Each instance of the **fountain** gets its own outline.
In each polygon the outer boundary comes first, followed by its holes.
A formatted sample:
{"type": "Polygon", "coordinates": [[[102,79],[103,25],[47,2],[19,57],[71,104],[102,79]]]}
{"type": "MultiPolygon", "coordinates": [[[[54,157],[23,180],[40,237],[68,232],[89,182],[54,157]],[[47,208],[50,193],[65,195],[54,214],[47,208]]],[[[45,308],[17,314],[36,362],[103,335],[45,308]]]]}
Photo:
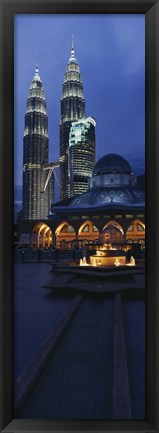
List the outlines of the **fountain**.
{"type": "Polygon", "coordinates": [[[97,247],[96,254],[90,257],[90,264],[93,266],[113,266],[126,265],[126,257],[122,250],[121,252],[115,248],[112,247],[110,243],[106,243],[101,246],[97,247]]]}
{"type": "Polygon", "coordinates": [[[96,252],[94,255],[90,256],[90,261],[91,262],[87,263],[86,257],[81,258],[80,261],[80,266],[94,266],[92,267],[98,266],[96,267],[115,266],[117,267],[122,266],[136,266],[135,259],[132,255],[130,258],[130,262],[128,263],[127,264],[126,257],[126,253],[127,249],[124,244],[120,245],[113,246],[111,242],[110,241],[110,234],[108,233],[104,234],[100,239],[101,244],[97,246],[96,252]]]}
{"type": "MultiPolygon", "coordinates": [[[[104,246],[99,246],[97,250],[96,249],[96,254],[90,257],[90,263],[91,264],[87,263],[86,257],[81,258],[80,261],[79,265],[82,266],[117,266],[115,267],[122,266],[136,266],[135,258],[132,255],[130,258],[130,262],[126,264],[126,257],[123,253],[117,256],[117,250],[109,245],[109,248],[104,248],[104,246]]],[[[119,254],[119,250],[118,253],[119,254]]]]}

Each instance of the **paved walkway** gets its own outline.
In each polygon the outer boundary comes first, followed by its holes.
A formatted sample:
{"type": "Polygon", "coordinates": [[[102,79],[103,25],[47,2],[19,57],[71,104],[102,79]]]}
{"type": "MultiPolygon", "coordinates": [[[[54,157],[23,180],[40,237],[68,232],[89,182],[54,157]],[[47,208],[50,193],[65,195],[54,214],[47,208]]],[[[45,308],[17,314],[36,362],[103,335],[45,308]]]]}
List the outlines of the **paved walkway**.
{"type": "Polygon", "coordinates": [[[113,301],[104,299],[96,300],[84,300],[66,333],[63,337],[56,351],[51,358],[23,409],[18,416],[21,418],[36,418],[87,419],[108,419],[112,417],[112,383],[113,365],[112,361],[113,357],[113,301]]]}
{"type": "Polygon", "coordinates": [[[126,347],[128,367],[129,382],[131,398],[132,410],[132,414],[133,418],[139,419],[143,419],[145,415],[145,407],[144,403],[145,389],[145,305],[143,300],[134,300],[128,301],[123,301],[123,312],[125,336],[126,347]]]}
{"type": "Polygon", "coordinates": [[[71,302],[71,298],[54,298],[50,290],[45,290],[40,287],[52,278],[51,266],[47,264],[25,264],[15,264],[14,279],[14,369],[15,379],[18,377],[44,341],[67,309],[71,302]]]}
{"type": "MultiPolygon", "coordinates": [[[[96,296],[84,298],[79,308],[53,354],[44,368],[30,395],[16,417],[20,418],[91,419],[112,419],[113,385],[113,350],[114,312],[113,297],[96,296]]],[[[25,264],[15,264],[15,365],[16,377],[21,373],[36,352],[70,306],[72,298],[54,297],[50,290],[40,288],[52,278],[51,266],[46,264],[25,264]]],[[[144,384],[145,380],[144,371],[144,359],[145,351],[144,339],[145,335],[144,300],[138,299],[127,299],[126,294],[122,301],[122,306],[129,384],[131,397],[132,417],[138,419],[144,418],[144,401],[145,393],[144,384]]]]}

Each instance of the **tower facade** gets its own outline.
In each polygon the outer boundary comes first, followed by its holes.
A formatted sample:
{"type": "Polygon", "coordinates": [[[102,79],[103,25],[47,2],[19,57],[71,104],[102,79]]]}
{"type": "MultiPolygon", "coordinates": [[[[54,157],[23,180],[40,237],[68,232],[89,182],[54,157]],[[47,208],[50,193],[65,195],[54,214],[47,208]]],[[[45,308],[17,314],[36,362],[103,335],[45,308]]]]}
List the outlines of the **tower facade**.
{"type": "Polygon", "coordinates": [[[95,120],[91,117],[72,123],[70,130],[69,139],[69,156],[68,160],[69,164],[69,176],[70,196],[78,195],[83,193],[88,190],[88,182],[92,175],[95,162],[96,151],[95,136],[95,128],[96,124],[95,120]]]}
{"type": "Polygon", "coordinates": [[[46,105],[46,101],[43,86],[39,74],[38,66],[36,66],[35,74],[31,83],[28,96],[25,117],[25,123],[23,145],[23,219],[36,219],[47,218],[53,201],[53,175],[45,189],[48,173],[44,168],[47,163],[48,165],[48,148],[49,144],[48,133],[48,119],[46,105]]]}
{"type": "Polygon", "coordinates": [[[85,102],[83,90],[82,78],[80,72],[79,66],[75,57],[74,47],[72,42],[72,46],[71,55],[69,61],[67,65],[66,70],[64,77],[64,81],[62,87],[61,111],[60,128],[60,198],[63,199],[70,196],[68,165],[69,138],[70,129],[72,122],[75,122],[85,118],[85,102]]]}

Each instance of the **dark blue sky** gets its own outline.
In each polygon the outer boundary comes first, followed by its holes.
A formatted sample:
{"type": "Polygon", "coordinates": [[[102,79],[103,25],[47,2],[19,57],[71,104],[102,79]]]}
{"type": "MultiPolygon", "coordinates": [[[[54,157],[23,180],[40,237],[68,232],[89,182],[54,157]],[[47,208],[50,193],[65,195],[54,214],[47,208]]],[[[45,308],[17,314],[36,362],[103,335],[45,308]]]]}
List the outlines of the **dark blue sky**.
{"type": "Polygon", "coordinates": [[[70,55],[72,34],[74,34],[75,53],[82,75],[86,105],[86,116],[92,115],[96,120],[96,140],[97,160],[106,153],[119,153],[128,159],[135,173],[139,174],[144,172],[145,141],[145,15],[65,15],[15,15],[15,22],[15,138],[14,142],[15,156],[15,186],[22,184],[22,166],[24,119],[27,98],[30,85],[35,72],[36,56],[38,56],[39,73],[43,83],[47,104],[49,128],[49,150],[50,160],[57,160],[59,156],[59,138],[60,100],[65,69],[70,55]]]}

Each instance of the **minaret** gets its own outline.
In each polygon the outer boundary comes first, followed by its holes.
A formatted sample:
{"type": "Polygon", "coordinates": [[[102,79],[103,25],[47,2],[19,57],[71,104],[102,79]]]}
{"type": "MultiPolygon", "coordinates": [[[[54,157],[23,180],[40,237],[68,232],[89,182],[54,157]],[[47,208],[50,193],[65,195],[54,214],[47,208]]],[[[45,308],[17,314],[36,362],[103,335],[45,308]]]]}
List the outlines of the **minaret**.
{"type": "Polygon", "coordinates": [[[70,128],[72,123],[79,120],[85,118],[85,101],[84,97],[82,80],[79,67],[75,56],[73,36],[72,38],[72,44],[71,55],[69,61],[67,65],[66,70],[64,77],[64,81],[62,87],[61,111],[60,130],[60,198],[64,199],[70,196],[69,180],[68,173],[68,159],[69,137],[70,128]]]}
{"type": "Polygon", "coordinates": [[[53,199],[53,176],[45,190],[46,179],[48,174],[46,170],[43,170],[44,165],[48,163],[48,147],[49,143],[48,136],[48,119],[46,107],[46,101],[41,78],[40,80],[38,65],[36,65],[35,74],[31,83],[28,96],[25,117],[25,124],[23,144],[23,219],[46,219],[49,213],[53,199]]]}

